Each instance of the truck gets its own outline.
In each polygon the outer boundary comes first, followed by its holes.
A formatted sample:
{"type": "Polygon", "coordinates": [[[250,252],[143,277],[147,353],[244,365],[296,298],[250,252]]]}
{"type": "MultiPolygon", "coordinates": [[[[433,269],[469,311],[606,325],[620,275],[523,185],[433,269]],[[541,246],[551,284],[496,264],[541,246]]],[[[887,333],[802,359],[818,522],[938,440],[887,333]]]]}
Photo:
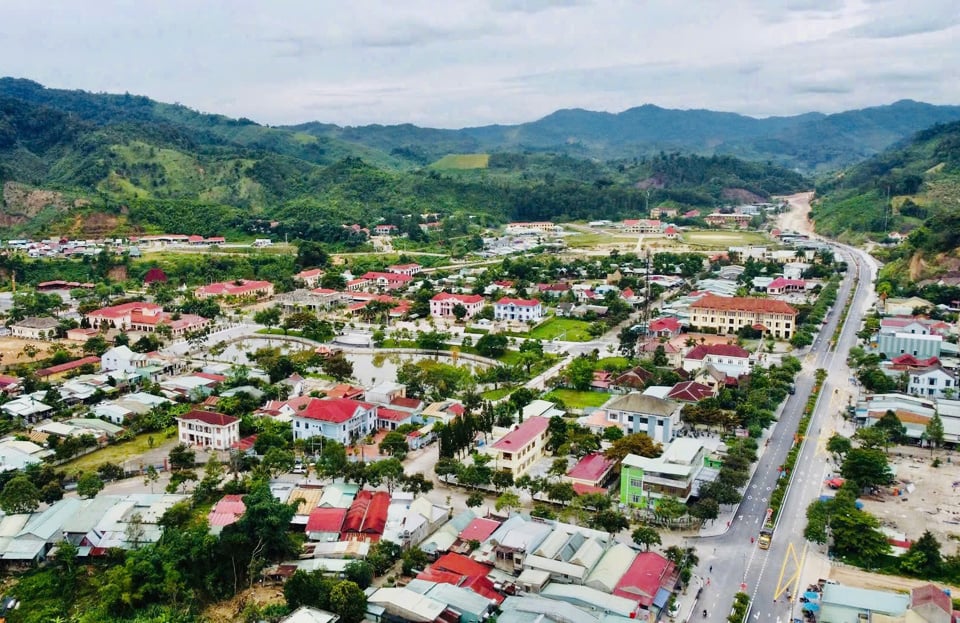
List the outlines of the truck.
{"type": "Polygon", "coordinates": [[[772,540],[774,529],[774,525],[772,521],[768,519],[760,531],[758,541],[758,545],[760,549],[765,550],[769,549],[772,540]]]}

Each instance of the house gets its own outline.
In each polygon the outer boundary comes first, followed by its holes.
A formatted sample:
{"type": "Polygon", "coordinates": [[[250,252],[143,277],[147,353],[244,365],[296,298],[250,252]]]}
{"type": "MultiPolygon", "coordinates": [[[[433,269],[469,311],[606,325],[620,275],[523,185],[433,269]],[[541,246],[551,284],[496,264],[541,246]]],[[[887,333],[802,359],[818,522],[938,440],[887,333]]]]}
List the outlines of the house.
{"type": "Polygon", "coordinates": [[[605,487],[615,466],[615,462],[598,453],[592,453],[581,458],[566,474],[564,479],[575,485],[580,484],[589,487],[605,487]]]}
{"type": "Polygon", "coordinates": [[[751,356],[750,352],[735,344],[702,344],[694,347],[683,356],[682,368],[689,372],[695,372],[710,365],[730,376],[734,377],[749,374],[751,369],[751,356]]]}
{"type": "Polygon", "coordinates": [[[494,304],[494,316],[495,320],[499,320],[521,322],[535,322],[540,321],[543,317],[543,309],[540,301],[536,300],[516,299],[503,297],[494,304]]]}
{"type": "Polygon", "coordinates": [[[649,234],[660,234],[662,230],[662,225],[661,221],[654,219],[626,219],[622,221],[622,228],[626,233],[649,234]]]}
{"type": "Polygon", "coordinates": [[[382,290],[394,290],[407,287],[412,283],[413,279],[412,275],[389,272],[383,272],[369,271],[360,277],[367,282],[367,287],[375,287],[382,290]]]}
{"type": "Polygon", "coordinates": [[[237,279],[239,280],[214,283],[196,288],[194,292],[197,299],[226,297],[259,300],[272,297],[274,293],[274,285],[268,281],[237,279]]]}
{"type": "Polygon", "coordinates": [[[744,228],[748,226],[752,217],[750,214],[728,213],[715,212],[704,217],[705,222],[711,226],[729,228],[744,228]]]}
{"type": "Polygon", "coordinates": [[[674,385],[667,394],[667,398],[679,402],[696,403],[707,398],[714,397],[717,393],[715,389],[703,384],[693,381],[684,381],[674,385]]]}
{"type": "Polygon", "coordinates": [[[88,365],[95,370],[100,364],[100,358],[95,356],[87,356],[76,360],[44,368],[37,370],[35,374],[37,378],[47,382],[63,378],[73,372],[78,371],[88,365]]]}
{"type": "Polygon", "coordinates": [[[307,288],[313,289],[317,287],[325,272],[323,269],[315,268],[303,270],[294,275],[294,279],[303,282],[307,288]]]}
{"type": "Polygon", "coordinates": [[[336,623],[340,620],[338,615],[319,609],[308,606],[301,606],[287,616],[280,620],[280,623],[336,623]]]}
{"type": "Polygon", "coordinates": [[[541,283],[537,285],[537,290],[540,295],[555,298],[560,296],[569,291],[570,291],[571,287],[569,283],[541,283]]]}
{"type": "Polygon", "coordinates": [[[25,339],[30,339],[45,340],[55,338],[58,325],[57,319],[50,317],[28,317],[10,324],[10,332],[11,336],[25,339]]]}
{"type": "Polygon", "coordinates": [[[551,222],[513,222],[506,225],[505,230],[506,234],[523,234],[532,233],[553,234],[562,231],[562,227],[551,222]]]}
{"type": "Polygon", "coordinates": [[[338,306],[342,304],[346,295],[333,289],[315,288],[310,290],[299,289],[277,295],[274,300],[280,307],[283,314],[287,315],[302,311],[308,311],[316,314],[338,306]]]}
{"type": "Polygon", "coordinates": [[[743,327],[752,327],[777,338],[788,339],[792,336],[795,330],[797,310],[786,303],[778,300],[747,297],[724,297],[708,294],[690,305],[690,324],[701,329],[711,329],[721,333],[735,333],[743,327]]]}
{"type": "Polygon", "coordinates": [[[309,515],[306,527],[307,538],[312,541],[331,542],[339,541],[339,537],[348,507],[319,507],[312,509],[309,515]]]}
{"type": "Polygon", "coordinates": [[[639,357],[654,357],[658,351],[662,351],[666,359],[666,365],[673,368],[677,368],[681,366],[682,356],[682,351],[680,347],[676,346],[671,342],[661,342],[660,339],[648,339],[638,342],[635,346],[635,351],[639,357]]]}
{"type": "Polygon", "coordinates": [[[307,396],[293,399],[285,403],[285,409],[291,416],[294,439],[309,439],[320,436],[337,441],[345,445],[375,430],[377,423],[377,407],[373,404],[346,398],[320,399],[307,396]]]}
{"type": "Polygon", "coordinates": [[[511,431],[486,448],[487,453],[494,457],[493,465],[494,469],[508,471],[513,475],[515,479],[522,475],[538,460],[544,456],[545,449],[548,436],[549,419],[541,417],[533,417],[526,420],[511,431]]]}
{"type": "Polygon", "coordinates": [[[907,390],[909,394],[937,397],[945,397],[952,398],[957,397],[957,380],[955,372],[948,370],[938,363],[929,367],[912,370],[907,374],[909,379],[907,390]]]}
{"type": "Polygon", "coordinates": [[[219,500],[210,511],[207,518],[208,524],[214,533],[219,533],[222,528],[237,522],[244,513],[246,509],[242,495],[236,494],[228,494],[219,500]]]}
{"type": "MultiPolygon", "coordinates": [[[[675,564],[656,552],[645,551],[639,553],[622,577],[613,591],[613,595],[634,600],[644,609],[653,613],[666,608],[667,604],[678,581],[678,574],[675,564]]],[[[655,620],[655,615],[651,615],[651,620],[655,620]]]]}
{"type": "Polygon", "coordinates": [[[422,266],[415,263],[409,263],[405,264],[392,265],[387,268],[388,272],[404,275],[412,276],[422,272],[422,266]]]}
{"type": "Polygon", "coordinates": [[[698,439],[687,437],[680,437],[671,442],[660,457],[648,458],[630,454],[621,463],[620,482],[621,480],[620,500],[623,505],[641,508],[651,508],[658,498],[673,497],[684,503],[695,493],[694,484],[704,467],[706,448],[698,439]]]}
{"type": "Polygon", "coordinates": [[[88,328],[75,327],[77,328],[67,329],[65,336],[67,340],[77,342],[84,343],[100,334],[99,330],[88,328]]]}
{"type": "Polygon", "coordinates": [[[876,352],[890,359],[906,354],[919,358],[941,357],[944,339],[941,335],[882,331],[877,335],[876,352]]]}
{"type": "Polygon", "coordinates": [[[912,589],[910,593],[910,600],[909,611],[920,618],[926,623],[951,623],[955,620],[953,606],[950,592],[930,583],[912,589]]]}
{"type": "Polygon", "coordinates": [[[777,277],[767,285],[766,292],[770,295],[776,296],[794,293],[802,293],[806,291],[807,283],[804,279],[788,279],[784,277],[777,277]]]}
{"type": "Polygon", "coordinates": [[[137,302],[132,302],[98,309],[85,315],[92,328],[104,329],[111,328],[123,331],[127,330],[147,332],[154,332],[160,324],[169,326],[172,335],[179,336],[189,331],[201,330],[210,324],[210,320],[201,316],[190,314],[182,314],[178,316],[164,311],[162,307],[153,303],[137,302]]]}
{"type": "Polygon", "coordinates": [[[605,426],[620,426],[623,431],[628,434],[643,432],[647,434],[655,441],[666,444],[671,441],[682,424],[680,420],[681,405],[677,402],[644,395],[638,392],[631,392],[627,394],[613,397],[599,409],[606,414],[605,426]]]}
{"type": "Polygon", "coordinates": [[[650,216],[655,219],[663,217],[668,218],[676,217],[679,213],[679,209],[675,207],[665,206],[658,206],[650,209],[650,216]]]}
{"type": "Polygon", "coordinates": [[[883,314],[889,316],[913,316],[916,309],[929,309],[935,306],[931,302],[925,299],[916,296],[905,298],[888,298],[885,300],[881,299],[877,304],[883,314]]]}
{"type": "Polygon", "coordinates": [[[0,374],[0,394],[3,394],[7,396],[17,395],[21,391],[23,379],[22,378],[8,375],[0,374]]]}
{"type": "Polygon", "coordinates": [[[181,443],[219,450],[229,450],[233,444],[239,441],[239,418],[215,412],[193,410],[176,418],[178,425],[178,436],[181,443]]]}
{"type": "Polygon", "coordinates": [[[651,321],[647,329],[647,334],[653,336],[671,339],[679,335],[681,331],[682,326],[677,318],[671,317],[662,317],[651,321]]]}
{"type": "Polygon", "coordinates": [[[622,389],[643,389],[653,377],[653,373],[641,367],[637,367],[622,373],[613,380],[612,387],[622,389]]]}
{"type": "Polygon", "coordinates": [[[360,490],[354,499],[350,507],[345,514],[340,536],[341,540],[354,540],[374,542],[378,541],[382,535],[387,521],[387,515],[390,504],[390,494],[385,491],[360,490]]]}
{"type": "Polygon", "coordinates": [[[121,345],[112,348],[103,353],[101,357],[101,369],[106,372],[121,372],[127,374],[134,374],[147,365],[147,356],[142,353],[135,353],[125,345],[121,345]]]}
{"type": "Polygon", "coordinates": [[[430,313],[433,318],[455,318],[453,310],[457,305],[461,305],[467,310],[464,319],[470,319],[482,310],[484,303],[484,298],[480,295],[476,295],[454,294],[445,292],[441,292],[430,299],[430,313]]]}
{"type": "Polygon", "coordinates": [[[884,620],[904,620],[910,601],[910,596],[905,594],[851,587],[838,584],[828,584],[823,586],[820,596],[819,620],[834,623],[859,623],[863,621],[884,620]]]}
{"type": "Polygon", "coordinates": [[[396,225],[389,224],[381,224],[373,227],[373,234],[380,236],[385,236],[396,235],[399,231],[396,225]]]}

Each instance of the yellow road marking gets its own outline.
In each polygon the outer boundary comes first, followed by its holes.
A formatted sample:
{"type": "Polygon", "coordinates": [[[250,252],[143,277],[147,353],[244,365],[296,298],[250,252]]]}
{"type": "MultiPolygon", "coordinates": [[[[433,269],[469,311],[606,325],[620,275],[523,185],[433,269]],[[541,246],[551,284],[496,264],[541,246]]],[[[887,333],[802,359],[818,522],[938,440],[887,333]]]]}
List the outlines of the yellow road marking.
{"type": "Polygon", "coordinates": [[[801,572],[805,559],[808,545],[805,543],[800,559],[798,559],[796,551],[792,543],[788,543],[788,547],[780,571],[777,582],[777,586],[774,593],[774,599],[778,599],[790,589],[790,585],[793,584],[793,598],[797,593],[797,589],[799,585],[801,572]],[[794,567],[790,575],[784,580],[788,565],[792,560],[794,567]]]}

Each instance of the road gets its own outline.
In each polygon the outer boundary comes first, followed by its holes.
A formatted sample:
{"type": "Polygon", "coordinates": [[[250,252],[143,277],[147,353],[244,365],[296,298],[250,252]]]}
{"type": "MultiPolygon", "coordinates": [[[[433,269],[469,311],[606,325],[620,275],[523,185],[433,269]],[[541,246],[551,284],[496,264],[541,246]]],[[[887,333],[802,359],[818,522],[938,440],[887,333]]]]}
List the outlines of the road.
{"type": "Polygon", "coordinates": [[[846,365],[846,356],[851,346],[855,345],[861,319],[871,299],[877,264],[863,252],[843,245],[834,245],[837,256],[847,259],[849,268],[838,293],[837,301],[819,335],[803,359],[804,366],[796,381],[797,392],[787,399],[769,442],[729,529],[723,536],[701,539],[699,543],[700,563],[696,573],[711,580],[705,588],[696,610],[707,609],[706,623],[722,623],[729,614],[734,593],[743,590],[752,596],[751,623],[785,623],[800,615],[798,608],[786,599],[787,587],[793,595],[803,591],[810,579],[803,573],[807,557],[824,556],[819,550],[809,548],[803,536],[806,506],[818,496],[828,469],[827,454],[821,447],[828,433],[821,431],[846,403],[838,404],[834,397],[846,391],[850,372],[846,365]],[[783,504],[771,548],[761,551],[754,542],[764,521],[770,495],[779,476],[777,467],[784,463],[808,397],[813,390],[815,370],[819,368],[827,369],[828,377],[809,427],[810,440],[803,445],[787,498],[783,504]],[[830,343],[851,290],[854,296],[835,351],[830,351],[830,343]]]}

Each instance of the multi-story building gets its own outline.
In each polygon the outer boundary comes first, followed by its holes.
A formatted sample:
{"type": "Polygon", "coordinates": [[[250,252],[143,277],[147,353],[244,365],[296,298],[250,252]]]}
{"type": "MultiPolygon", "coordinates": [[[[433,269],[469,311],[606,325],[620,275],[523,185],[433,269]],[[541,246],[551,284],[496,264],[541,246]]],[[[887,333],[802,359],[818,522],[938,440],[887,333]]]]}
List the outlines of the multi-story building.
{"type": "Polygon", "coordinates": [[[377,422],[377,405],[346,398],[330,399],[320,399],[307,396],[292,399],[281,405],[280,412],[291,416],[294,439],[310,439],[316,437],[323,437],[337,441],[345,445],[375,430],[377,422]]]}
{"type": "Polygon", "coordinates": [[[58,325],[57,319],[50,317],[28,317],[13,323],[10,327],[10,334],[14,337],[43,340],[52,339],[56,336],[58,325]]]}
{"type": "Polygon", "coordinates": [[[178,423],[178,436],[181,443],[220,450],[227,450],[235,443],[239,441],[239,418],[215,412],[194,410],[176,418],[178,423]]]}
{"type": "Polygon", "coordinates": [[[682,425],[680,420],[681,404],[676,402],[642,394],[637,392],[611,397],[599,410],[606,414],[606,426],[618,426],[627,434],[644,432],[658,443],[669,443],[675,436],[677,431],[682,425]]]}
{"type": "Polygon", "coordinates": [[[544,456],[548,433],[549,419],[540,417],[531,417],[491,445],[487,447],[487,453],[494,457],[493,465],[494,469],[509,471],[516,478],[524,474],[531,466],[535,462],[544,456]]]}
{"type": "Polygon", "coordinates": [[[946,397],[953,398],[957,397],[957,381],[955,373],[944,369],[939,363],[929,367],[909,371],[907,391],[911,394],[932,397],[946,397]]]}
{"type": "Polygon", "coordinates": [[[399,273],[387,272],[378,272],[372,271],[365,274],[360,278],[367,281],[367,287],[375,286],[377,288],[383,290],[393,290],[409,286],[414,278],[411,275],[399,273]]]}
{"type": "Polygon", "coordinates": [[[877,352],[888,358],[893,358],[906,354],[919,358],[940,357],[943,343],[943,336],[937,335],[915,333],[891,332],[881,331],[877,337],[877,352]]]}
{"type": "Polygon", "coordinates": [[[387,268],[388,272],[411,276],[418,274],[422,271],[422,266],[415,263],[409,263],[407,264],[392,265],[387,268]]]}
{"type": "Polygon", "coordinates": [[[514,222],[506,225],[505,230],[506,234],[538,233],[547,234],[556,233],[562,231],[562,227],[551,222],[514,222]]]}
{"type": "Polygon", "coordinates": [[[662,221],[651,219],[627,219],[622,222],[622,229],[628,233],[651,234],[661,234],[663,227],[662,221]]]}
{"type": "Polygon", "coordinates": [[[270,298],[274,293],[274,286],[270,281],[241,280],[214,283],[196,288],[195,293],[196,298],[200,299],[218,297],[225,297],[259,299],[270,298]]]}
{"type": "Polygon", "coordinates": [[[796,328],[797,310],[785,302],[776,300],[750,297],[724,297],[713,295],[707,295],[690,305],[690,325],[703,329],[712,329],[720,333],[735,333],[744,327],[753,327],[777,338],[788,339],[792,336],[796,328]]]}
{"type": "Polygon", "coordinates": [[[537,322],[543,318],[543,308],[539,300],[516,299],[505,297],[497,301],[494,306],[494,316],[495,320],[501,320],[523,322],[537,322]]]}
{"type": "Polygon", "coordinates": [[[659,458],[648,458],[630,454],[621,462],[621,503],[630,506],[642,508],[651,507],[658,498],[671,497],[685,503],[694,492],[694,484],[703,467],[707,448],[697,439],[686,437],[674,439],[659,458]]]}
{"type": "Polygon", "coordinates": [[[294,275],[294,279],[303,282],[307,288],[316,288],[325,273],[323,269],[315,268],[301,271],[294,275]]]}
{"type": "Polygon", "coordinates": [[[454,294],[445,292],[441,292],[433,297],[430,301],[430,312],[432,317],[437,318],[449,318],[454,317],[453,309],[457,304],[462,305],[467,311],[464,319],[469,319],[481,311],[484,305],[484,298],[480,295],[474,295],[454,294]]]}
{"type": "Polygon", "coordinates": [[[179,336],[189,331],[201,330],[211,324],[209,319],[193,314],[182,314],[178,317],[164,311],[161,306],[153,303],[139,302],[132,302],[99,309],[86,314],[86,318],[92,327],[103,329],[111,328],[123,331],[129,330],[133,331],[154,332],[160,324],[170,326],[172,336],[179,336]]]}
{"type": "Polygon", "coordinates": [[[683,356],[682,368],[689,372],[694,372],[710,364],[722,372],[735,378],[750,373],[752,361],[750,352],[735,344],[702,344],[694,347],[683,356]]]}

